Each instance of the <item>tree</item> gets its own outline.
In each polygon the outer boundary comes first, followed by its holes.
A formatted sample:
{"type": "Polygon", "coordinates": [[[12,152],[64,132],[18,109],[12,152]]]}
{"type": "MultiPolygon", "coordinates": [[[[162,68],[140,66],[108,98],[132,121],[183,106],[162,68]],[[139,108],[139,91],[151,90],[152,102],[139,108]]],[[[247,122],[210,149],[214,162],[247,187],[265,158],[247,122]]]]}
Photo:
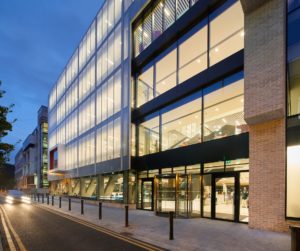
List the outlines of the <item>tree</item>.
{"type": "MultiPolygon", "coordinates": [[[[12,104],[8,106],[4,106],[0,105],[0,167],[4,167],[5,164],[9,161],[9,157],[10,153],[14,150],[14,145],[7,143],[3,142],[3,138],[11,131],[12,131],[12,124],[16,121],[9,122],[7,119],[8,114],[12,112],[13,104],[12,104]]],[[[0,99],[4,97],[5,92],[4,90],[0,90],[0,99]]],[[[2,84],[0,80],[0,88],[2,84]]]]}

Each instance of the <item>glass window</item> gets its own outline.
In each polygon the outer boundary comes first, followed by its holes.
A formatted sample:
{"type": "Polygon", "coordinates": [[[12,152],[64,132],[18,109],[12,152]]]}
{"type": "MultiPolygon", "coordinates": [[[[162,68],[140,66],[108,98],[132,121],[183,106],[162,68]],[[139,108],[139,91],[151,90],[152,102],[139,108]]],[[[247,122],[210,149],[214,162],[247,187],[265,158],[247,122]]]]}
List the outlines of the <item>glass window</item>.
{"type": "Polygon", "coordinates": [[[176,76],[177,68],[176,70],[177,54],[177,49],[174,49],[159,61],[157,62],[156,67],[156,96],[158,96],[170,89],[176,86],[176,76]]]}
{"type": "Polygon", "coordinates": [[[102,128],[101,138],[102,144],[101,143],[102,155],[102,161],[106,161],[107,159],[107,125],[104,125],[102,128]]]}
{"type": "Polygon", "coordinates": [[[79,167],[94,164],[95,162],[95,137],[94,132],[80,139],[78,145],[79,143],[79,167]]]}
{"type": "Polygon", "coordinates": [[[141,76],[140,74],[137,81],[138,83],[137,92],[137,105],[138,107],[149,101],[153,99],[153,91],[154,93],[153,86],[153,69],[154,67],[152,66],[141,74],[141,76]]]}
{"type": "Polygon", "coordinates": [[[113,77],[112,77],[108,80],[107,91],[107,117],[109,117],[113,115],[114,113],[114,84],[113,77]]]}
{"type": "Polygon", "coordinates": [[[225,164],[226,166],[225,170],[228,171],[238,171],[249,170],[249,159],[238,159],[236,160],[226,160],[225,164]]]}
{"type": "Polygon", "coordinates": [[[97,45],[99,46],[102,41],[103,41],[102,26],[104,22],[102,15],[102,12],[104,11],[101,10],[98,15],[97,18],[97,45]]]}
{"type": "Polygon", "coordinates": [[[114,130],[113,121],[109,123],[107,129],[107,158],[108,160],[113,159],[114,149],[113,150],[114,144],[114,130]]]}
{"type": "Polygon", "coordinates": [[[211,175],[204,175],[203,178],[203,204],[203,216],[206,217],[211,217],[211,198],[212,194],[211,175]]]}
{"type": "Polygon", "coordinates": [[[81,195],[82,197],[86,197],[96,199],[97,197],[96,193],[97,191],[97,177],[90,177],[86,178],[81,178],[81,195]]]}
{"type": "Polygon", "coordinates": [[[177,0],[177,5],[176,10],[177,18],[181,17],[189,8],[189,0],[177,0]]]}
{"type": "Polygon", "coordinates": [[[103,121],[107,119],[107,105],[108,107],[107,102],[108,104],[107,99],[108,96],[107,91],[107,83],[104,83],[102,86],[102,91],[101,100],[102,102],[101,109],[102,107],[101,112],[102,117],[101,115],[102,120],[100,121],[103,121]]]}
{"type": "Polygon", "coordinates": [[[102,9],[102,39],[104,40],[107,35],[108,19],[108,13],[107,2],[109,1],[105,1],[104,5],[102,9]]]}
{"type": "Polygon", "coordinates": [[[205,163],[204,166],[204,173],[219,172],[224,172],[224,161],[218,161],[220,162],[205,163]]]}
{"type": "Polygon", "coordinates": [[[170,26],[175,22],[175,17],[176,1],[172,0],[165,0],[164,13],[164,29],[166,29],[170,26]]]}
{"type": "Polygon", "coordinates": [[[107,49],[107,42],[104,42],[104,43],[101,48],[101,58],[102,66],[101,64],[102,76],[102,82],[107,76],[108,66],[107,49]]]}
{"type": "Polygon", "coordinates": [[[150,45],[151,41],[151,36],[152,20],[152,14],[150,14],[152,13],[148,14],[144,20],[143,27],[143,49],[147,48],[150,45]]]}
{"type": "Polygon", "coordinates": [[[135,56],[137,56],[142,52],[143,48],[142,34],[143,32],[142,23],[135,29],[134,34],[134,40],[135,52],[135,56]]]}
{"type": "Polygon", "coordinates": [[[174,167],[173,169],[173,173],[178,174],[176,173],[181,174],[185,174],[185,166],[180,166],[182,167],[174,167]]]}
{"type": "Polygon", "coordinates": [[[197,94],[190,96],[174,105],[173,106],[177,107],[167,112],[163,112],[162,117],[162,150],[167,150],[199,143],[201,142],[201,106],[202,104],[201,93],[197,93],[197,94]]]}
{"type": "Polygon", "coordinates": [[[203,28],[203,24],[200,25],[201,29],[197,31],[197,32],[180,44],[179,49],[179,83],[181,83],[195,75],[199,73],[207,68],[207,28],[206,24],[203,28]]]}
{"type": "Polygon", "coordinates": [[[152,35],[152,40],[154,40],[160,36],[162,34],[163,28],[162,22],[163,20],[162,15],[163,17],[163,5],[162,1],[159,1],[155,8],[154,8],[153,12],[152,16],[153,15],[152,19],[153,23],[152,28],[153,26],[152,35]]]}
{"type": "Polygon", "coordinates": [[[119,20],[121,16],[122,10],[122,0],[115,0],[115,22],[116,24],[119,20]]]}
{"type": "Polygon", "coordinates": [[[200,164],[196,164],[196,165],[187,166],[186,168],[186,172],[187,174],[200,173],[200,164]]]}
{"type": "Polygon", "coordinates": [[[150,119],[146,121],[139,125],[139,156],[144,156],[142,155],[148,154],[155,153],[159,151],[159,117],[157,116],[155,117],[150,119]]]}
{"type": "Polygon", "coordinates": [[[119,70],[114,76],[114,114],[120,111],[121,109],[121,95],[122,91],[121,78],[121,70],[119,70]]]}
{"type": "Polygon", "coordinates": [[[91,93],[95,86],[95,62],[94,57],[91,61],[82,72],[79,77],[79,102],[80,102],[91,93]]]}
{"type": "Polygon", "coordinates": [[[248,222],[249,220],[249,172],[241,172],[240,175],[240,211],[239,220],[242,222],[248,222]]]}
{"type": "Polygon", "coordinates": [[[99,189],[100,199],[103,200],[122,201],[123,201],[123,174],[119,173],[121,174],[118,174],[100,175],[99,189]]]}
{"type": "Polygon", "coordinates": [[[56,90],[57,100],[59,100],[59,99],[63,94],[65,90],[65,72],[63,72],[59,78],[59,80],[57,82],[57,86],[56,90]]]}
{"type": "Polygon", "coordinates": [[[288,115],[295,115],[300,114],[300,36],[298,31],[300,23],[300,8],[291,12],[288,16],[288,36],[287,40],[288,46],[288,59],[289,63],[288,68],[288,115]]]}
{"type": "Polygon", "coordinates": [[[87,99],[84,103],[80,105],[79,110],[79,134],[81,134],[86,131],[90,129],[95,126],[95,96],[93,95],[87,99]]]}
{"type": "Polygon", "coordinates": [[[240,50],[244,48],[244,16],[240,1],[230,1],[210,15],[210,53],[210,65],[213,65],[231,55],[240,50]]]}
{"type": "Polygon", "coordinates": [[[114,120],[114,140],[113,138],[114,146],[114,158],[118,158],[120,157],[121,143],[121,127],[120,118],[118,118],[114,120]]]}
{"type": "Polygon", "coordinates": [[[102,133],[101,128],[97,130],[96,135],[96,162],[98,163],[102,161],[102,142],[101,137],[102,133]]]}
{"type": "Polygon", "coordinates": [[[108,17],[107,21],[108,25],[108,32],[110,32],[114,26],[114,2],[115,1],[112,0],[108,1],[108,17]]]}
{"type": "MultiPolygon", "coordinates": [[[[248,131],[248,128],[244,120],[244,81],[245,80],[241,79],[236,81],[231,84],[208,94],[204,96],[204,141],[212,140],[232,135],[236,135],[248,131]]],[[[204,93],[206,93],[208,89],[204,89],[204,93]]]]}
{"type": "MultiPolygon", "coordinates": [[[[115,35],[114,40],[114,69],[115,69],[120,65],[121,61],[122,48],[121,33],[121,25],[118,25],[114,32],[115,35]]],[[[115,1],[119,1],[121,0],[117,0],[115,1]]]]}
{"type": "Polygon", "coordinates": [[[114,34],[110,34],[112,35],[108,38],[107,53],[107,73],[108,75],[113,71],[114,67],[114,34]]]}
{"type": "Polygon", "coordinates": [[[102,76],[102,56],[101,52],[102,54],[101,48],[100,50],[98,50],[97,55],[96,70],[97,80],[97,84],[98,86],[101,82],[102,76]]]}

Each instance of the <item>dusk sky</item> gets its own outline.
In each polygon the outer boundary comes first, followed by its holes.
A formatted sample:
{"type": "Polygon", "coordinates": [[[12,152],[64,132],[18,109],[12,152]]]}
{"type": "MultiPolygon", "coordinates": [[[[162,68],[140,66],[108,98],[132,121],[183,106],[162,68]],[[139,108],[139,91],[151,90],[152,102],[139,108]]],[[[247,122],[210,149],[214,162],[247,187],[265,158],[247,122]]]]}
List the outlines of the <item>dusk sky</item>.
{"type": "MultiPolygon", "coordinates": [[[[20,140],[24,141],[28,134],[32,132],[36,125],[37,121],[37,112],[40,106],[48,104],[48,95],[49,91],[55,82],[89,26],[103,2],[102,0],[0,0],[0,80],[2,80],[2,89],[6,90],[5,98],[1,99],[1,105],[15,104],[14,110],[10,117],[11,120],[15,118],[17,119],[12,132],[5,139],[5,141],[13,144],[20,140]]],[[[15,154],[23,144],[19,143],[11,157],[11,161],[13,164],[15,154]]]]}

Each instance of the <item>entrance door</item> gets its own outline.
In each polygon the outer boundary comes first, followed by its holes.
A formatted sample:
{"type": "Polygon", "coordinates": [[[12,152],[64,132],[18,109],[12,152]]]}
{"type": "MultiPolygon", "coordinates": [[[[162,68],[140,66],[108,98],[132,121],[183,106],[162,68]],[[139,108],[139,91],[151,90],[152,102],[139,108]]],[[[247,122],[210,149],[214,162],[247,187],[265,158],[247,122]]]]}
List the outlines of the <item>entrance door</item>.
{"type": "Polygon", "coordinates": [[[178,181],[177,198],[177,214],[180,216],[184,217],[188,217],[188,176],[186,175],[179,175],[178,177],[178,181]]]}
{"type": "Polygon", "coordinates": [[[142,209],[147,210],[153,210],[153,179],[142,180],[142,209]]]}
{"type": "Polygon", "coordinates": [[[213,191],[213,200],[214,218],[218,219],[231,220],[233,220],[232,221],[236,219],[236,179],[235,174],[234,176],[230,176],[226,175],[227,176],[215,176],[213,186],[214,184],[213,191]]]}

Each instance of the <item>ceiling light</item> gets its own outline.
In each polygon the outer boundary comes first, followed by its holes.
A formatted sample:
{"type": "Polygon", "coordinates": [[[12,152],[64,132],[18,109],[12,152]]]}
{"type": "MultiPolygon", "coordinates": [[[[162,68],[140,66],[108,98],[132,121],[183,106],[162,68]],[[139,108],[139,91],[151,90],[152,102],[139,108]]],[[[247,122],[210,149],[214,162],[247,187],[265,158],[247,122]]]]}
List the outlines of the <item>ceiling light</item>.
{"type": "Polygon", "coordinates": [[[215,50],[215,52],[218,52],[219,50],[220,49],[216,47],[215,50]]]}
{"type": "Polygon", "coordinates": [[[244,99],[241,99],[240,102],[243,103],[244,101],[244,99]]]}
{"type": "Polygon", "coordinates": [[[181,121],[178,122],[180,126],[182,123],[181,121]]]}
{"type": "Polygon", "coordinates": [[[170,13],[168,9],[164,9],[165,14],[168,16],[170,16],[170,13]]]}
{"type": "Polygon", "coordinates": [[[201,59],[197,59],[197,63],[200,63],[201,61],[201,59]]]}
{"type": "Polygon", "coordinates": [[[165,81],[162,81],[162,84],[165,85],[166,84],[165,81]]]}
{"type": "Polygon", "coordinates": [[[141,31],[142,31],[142,28],[140,27],[137,28],[141,31]]]}
{"type": "Polygon", "coordinates": [[[218,106],[216,109],[215,107],[215,111],[219,111],[219,110],[218,106]]]}
{"type": "Polygon", "coordinates": [[[245,33],[243,30],[240,34],[241,37],[244,37],[245,33]]]}
{"type": "Polygon", "coordinates": [[[221,120],[225,123],[227,123],[227,120],[224,118],[221,120]]]}
{"type": "Polygon", "coordinates": [[[150,36],[145,32],[143,33],[146,38],[148,38],[150,36]]]}
{"type": "Polygon", "coordinates": [[[160,3],[160,6],[163,7],[164,6],[163,3],[160,3]]]}
{"type": "Polygon", "coordinates": [[[198,117],[198,115],[195,115],[195,119],[199,118],[198,117]]]}

